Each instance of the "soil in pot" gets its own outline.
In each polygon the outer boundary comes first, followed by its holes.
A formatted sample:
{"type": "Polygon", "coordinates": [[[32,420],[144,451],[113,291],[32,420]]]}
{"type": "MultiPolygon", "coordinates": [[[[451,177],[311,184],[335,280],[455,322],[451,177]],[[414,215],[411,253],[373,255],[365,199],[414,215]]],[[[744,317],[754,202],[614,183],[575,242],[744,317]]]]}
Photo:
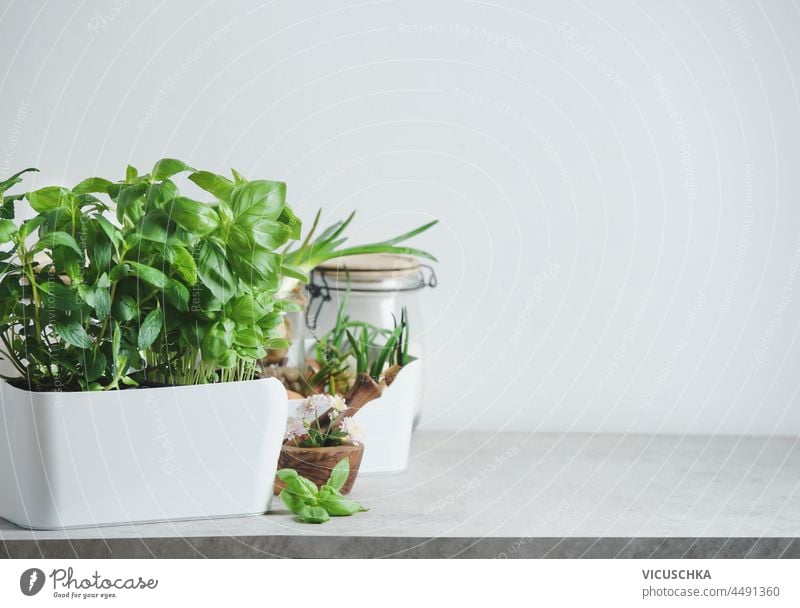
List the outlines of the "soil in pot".
{"type": "MultiPolygon", "coordinates": [[[[296,470],[298,474],[312,481],[319,487],[326,483],[335,465],[346,456],[349,460],[350,468],[349,477],[341,490],[342,494],[347,494],[352,488],[355,482],[361,462],[364,450],[364,444],[355,445],[348,442],[339,446],[316,448],[299,447],[285,444],[282,448],[278,462],[278,469],[289,468],[296,470]]],[[[278,494],[285,487],[277,477],[275,481],[274,493],[278,494]]]]}

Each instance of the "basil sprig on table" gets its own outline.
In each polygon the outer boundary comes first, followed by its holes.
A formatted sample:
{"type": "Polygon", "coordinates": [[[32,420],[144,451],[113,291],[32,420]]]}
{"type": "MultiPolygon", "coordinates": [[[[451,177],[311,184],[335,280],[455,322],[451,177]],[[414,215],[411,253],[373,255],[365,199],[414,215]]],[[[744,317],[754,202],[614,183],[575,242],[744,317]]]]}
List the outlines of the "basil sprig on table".
{"type": "Polygon", "coordinates": [[[333,469],[327,483],[319,488],[311,481],[301,476],[293,469],[282,469],[277,472],[277,476],[285,485],[279,496],[288,509],[297,516],[298,521],[306,523],[323,523],[329,520],[331,516],[348,516],[368,510],[356,501],[345,497],[339,492],[349,478],[350,468],[348,458],[342,458],[333,469]]]}
{"type": "Polygon", "coordinates": [[[0,355],[14,366],[25,386],[34,390],[105,390],[146,383],[188,384],[252,379],[256,372],[256,362],[270,348],[285,348],[288,342],[278,336],[282,312],[294,306],[276,298],[284,261],[277,249],[300,237],[301,223],[286,202],[286,184],[276,181],[248,180],[233,170],[232,179],[206,171],[197,171],[178,159],[159,160],[147,175],[129,166],[123,180],[115,182],[95,176],[84,180],[72,188],[50,186],[29,192],[4,196],[30,168],[0,183],[0,310],[0,355]],[[172,178],[181,173],[211,197],[203,201],[182,195],[172,178]],[[36,214],[30,219],[15,222],[15,208],[25,200],[36,214]]]}

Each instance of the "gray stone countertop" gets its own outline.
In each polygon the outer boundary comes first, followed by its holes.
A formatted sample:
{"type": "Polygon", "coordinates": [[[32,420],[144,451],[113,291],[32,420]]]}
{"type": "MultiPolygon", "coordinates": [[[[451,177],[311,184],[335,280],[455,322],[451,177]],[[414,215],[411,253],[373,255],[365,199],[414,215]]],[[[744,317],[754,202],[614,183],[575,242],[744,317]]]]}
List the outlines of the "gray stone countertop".
{"type": "Polygon", "coordinates": [[[20,557],[656,557],[800,557],[800,439],[681,436],[417,432],[408,470],[402,474],[360,477],[351,495],[369,508],[368,512],[318,525],[296,523],[277,498],[269,515],[250,517],[144,524],[59,531],[29,531],[0,520],[0,556],[20,557]]]}

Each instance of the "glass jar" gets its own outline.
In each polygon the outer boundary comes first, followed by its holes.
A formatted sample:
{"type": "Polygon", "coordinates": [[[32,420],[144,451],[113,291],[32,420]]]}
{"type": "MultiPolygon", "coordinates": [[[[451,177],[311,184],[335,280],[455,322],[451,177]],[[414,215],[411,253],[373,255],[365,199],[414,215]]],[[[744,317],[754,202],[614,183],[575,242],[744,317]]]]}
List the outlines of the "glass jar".
{"type": "MultiPolygon", "coordinates": [[[[409,354],[418,359],[423,359],[424,352],[423,337],[423,323],[419,309],[418,294],[423,288],[436,286],[437,280],[433,269],[411,256],[388,254],[367,254],[339,258],[324,263],[312,271],[311,280],[307,287],[308,299],[305,316],[307,334],[304,343],[308,353],[317,341],[335,326],[338,312],[342,302],[346,302],[345,313],[352,321],[365,322],[380,328],[392,329],[400,319],[403,307],[407,309],[409,328],[409,354]]],[[[418,424],[422,405],[420,400],[415,405],[414,425],[418,424]]]]}

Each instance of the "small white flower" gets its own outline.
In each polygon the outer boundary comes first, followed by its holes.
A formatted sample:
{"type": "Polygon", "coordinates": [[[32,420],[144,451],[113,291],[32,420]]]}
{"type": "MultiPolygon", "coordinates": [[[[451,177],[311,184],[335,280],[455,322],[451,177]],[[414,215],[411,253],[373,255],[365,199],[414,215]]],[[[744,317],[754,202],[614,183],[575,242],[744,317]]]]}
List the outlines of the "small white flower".
{"type": "Polygon", "coordinates": [[[323,395],[314,395],[307,397],[300,406],[298,413],[302,419],[310,422],[314,420],[318,417],[320,409],[324,409],[327,405],[327,396],[323,395]]]}
{"type": "Polygon", "coordinates": [[[330,405],[335,412],[340,413],[347,409],[346,400],[341,396],[337,395],[337,396],[331,398],[330,405]]]}
{"type": "Polygon", "coordinates": [[[285,436],[285,440],[291,440],[298,436],[305,435],[307,431],[303,422],[301,419],[294,417],[290,417],[287,421],[287,426],[285,436]]]}
{"type": "Polygon", "coordinates": [[[309,397],[316,411],[319,412],[325,409],[329,406],[331,397],[326,394],[316,394],[309,397]]]}
{"type": "Polygon", "coordinates": [[[363,439],[362,430],[356,421],[351,416],[343,418],[340,426],[341,430],[346,433],[348,437],[355,445],[359,445],[359,442],[363,439]]]}

